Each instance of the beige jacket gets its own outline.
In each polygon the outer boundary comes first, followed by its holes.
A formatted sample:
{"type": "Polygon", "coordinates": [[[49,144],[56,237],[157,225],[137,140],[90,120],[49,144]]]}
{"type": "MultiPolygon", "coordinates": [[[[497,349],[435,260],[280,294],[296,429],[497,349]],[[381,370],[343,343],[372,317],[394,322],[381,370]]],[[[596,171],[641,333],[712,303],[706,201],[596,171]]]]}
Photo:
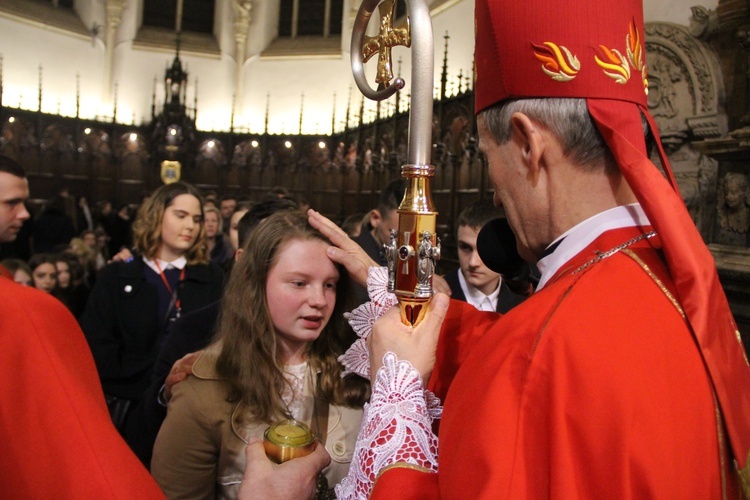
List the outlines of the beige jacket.
{"type": "MultiPolygon", "coordinates": [[[[217,375],[214,364],[219,353],[217,346],[212,346],[200,356],[193,366],[194,375],[174,387],[166,418],[156,440],[150,471],[169,499],[191,499],[236,498],[245,465],[245,453],[246,441],[253,436],[261,438],[268,424],[251,422],[244,425],[239,423],[239,404],[227,402],[228,384],[217,375]]],[[[331,488],[347,475],[351,461],[362,416],[362,410],[329,405],[328,432],[325,446],[332,460],[324,472],[331,488]]],[[[309,399],[305,412],[300,419],[309,424],[312,417],[314,378],[310,369],[306,382],[305,397],[309,399]]]]}

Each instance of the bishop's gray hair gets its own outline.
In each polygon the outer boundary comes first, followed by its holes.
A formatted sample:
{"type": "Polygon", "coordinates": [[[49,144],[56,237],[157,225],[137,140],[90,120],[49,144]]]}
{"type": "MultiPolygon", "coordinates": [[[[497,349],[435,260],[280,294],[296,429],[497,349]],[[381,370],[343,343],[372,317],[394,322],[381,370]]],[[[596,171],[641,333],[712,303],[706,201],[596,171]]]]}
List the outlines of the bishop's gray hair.
{"type": "Polygon", "coordinates": [[[610,151],[588,112],[585,99],[567,98],[531,98],[506,101],[495,105],[481,112],[487,126],[498,144],[502,144],[510,140],[512,131],[511,118],[514,113],[520,112],[547,128],[561,140],[563,147],[563,153],[575,163],[585,168],[593,168],[605,162],[608,171],[616,166],[610,151]]]}

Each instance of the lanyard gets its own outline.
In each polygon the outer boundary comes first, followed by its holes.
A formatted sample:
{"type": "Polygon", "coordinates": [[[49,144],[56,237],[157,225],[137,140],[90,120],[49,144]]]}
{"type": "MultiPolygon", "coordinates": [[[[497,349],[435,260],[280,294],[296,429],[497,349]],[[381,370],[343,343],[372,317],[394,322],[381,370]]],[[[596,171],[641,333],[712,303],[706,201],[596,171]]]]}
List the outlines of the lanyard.
{"type": "MultiPolygon", "coordinates": [[[[175,307],[178,311],[178,315],[181,308],[180,305],[180,299],[176,295],[169,283],[157,260],[154,258],[154,263],[159,272],[161,279],[170,295],[173,298],[175,307]]],[[[182,268],[180,275],[179,281],[183,281],[185,277],[186,271],[186,266],[182,268]]]]}

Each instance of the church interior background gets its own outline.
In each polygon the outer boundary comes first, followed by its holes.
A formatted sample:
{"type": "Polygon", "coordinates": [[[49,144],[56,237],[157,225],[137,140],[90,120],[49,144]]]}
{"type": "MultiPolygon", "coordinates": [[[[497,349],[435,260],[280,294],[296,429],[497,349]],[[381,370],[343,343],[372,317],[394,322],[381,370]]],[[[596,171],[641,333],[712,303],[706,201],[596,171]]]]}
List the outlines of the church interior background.
{"type": "MultiPolygon", "coordinates": [[[[258,198],[278,184],[336,221],[374,207],[379,189],[398,175],[406,154],[410,85],[380,104],[364,100],[352,80],[349,49],[352,24],[361,0],[1,0],[0,11],[0,152],[20,161],[27,170],[31,189],[30,209],[36,210],[63,185],[86,199],[135,204],[166,177],[175,175],[204,189],[258,198]]],[[[699,6],[688,0],[644,0],[650,106],[671,159],[684,200],[712,253],[747,347],[750,335],[750,3],[746,0],[712,0],[699,6]]],[[[454,219],[464,206],[490,194],[491,189],[477,144],[472,102],[473,46],[473,0],[431,0],[430,4],[435,38],[435,77],[432,163],[437,167],[432,186],[448,265],[455,262],[454,219]]],[[[394,73],[410,75],[410,63],[407,49],[393,48],[394,73]]],[[[397,15],[403,22],[404,0],[397,0],[397,15]]],[[[366,70],[374,76],[374,62],[366,70]]]]}

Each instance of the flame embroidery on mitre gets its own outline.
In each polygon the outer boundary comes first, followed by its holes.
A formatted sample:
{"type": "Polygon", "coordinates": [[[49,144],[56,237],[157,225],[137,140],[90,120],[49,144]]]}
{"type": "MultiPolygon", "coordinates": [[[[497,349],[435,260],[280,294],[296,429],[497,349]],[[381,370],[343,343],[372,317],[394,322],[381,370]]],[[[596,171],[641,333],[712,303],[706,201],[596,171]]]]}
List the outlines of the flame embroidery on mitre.
{"type": "Polygon", "coordinates": [[[627,61],[617,49],[610,49],[600,44],[598,48],[594,48],[596,53],[594,58],[597,64],[602,67],[606,75],[614,79],[616,83],[623,84],[627,83],[631,75],[630,67],[627,61]]]}
{"type": "Polygon", "coordinates": [[[629,33],[626,37],[627,53],[630,64],[635,70],[642,71],[644,67],[642,47],[640,41],[640,35],[635,24],[635,20],[631,20],[629,27],[629,33]]]}
{"type": "Polygon", "coordinates": [[[649,92],[648,85],[648,73],[647,68],[648,67],[644,66],[641,73],[642,75],[642,81],[644,88],[644,92],[647,96],[649,92]]]}
{"type": "Polygon", "coordinates": [[[575,78],[580,68],[580,63],[577,57],[570,52],[570,50],[563,46],[559,46],[551,42],[545,42],[542,46],[531,43],[534,50],[534,55],[538,60],[542,62],[542,70],[555,81],[566,82],[575,78]]]}

